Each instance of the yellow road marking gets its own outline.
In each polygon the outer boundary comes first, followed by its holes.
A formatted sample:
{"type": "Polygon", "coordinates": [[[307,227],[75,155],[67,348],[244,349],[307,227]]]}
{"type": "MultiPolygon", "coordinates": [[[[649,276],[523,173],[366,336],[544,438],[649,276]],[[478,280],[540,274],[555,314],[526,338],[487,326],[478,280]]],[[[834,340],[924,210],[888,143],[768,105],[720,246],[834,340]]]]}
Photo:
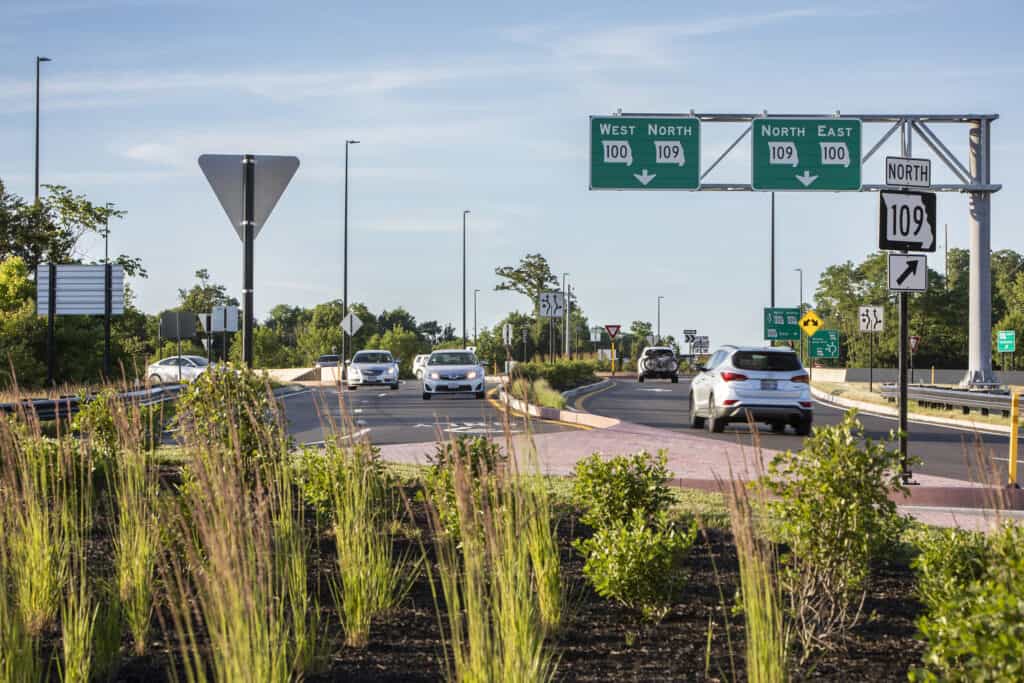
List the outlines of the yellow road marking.
{"type": "Polygon", "coordinates": [[[591,398],[613,388],[619,384],[615,380],[611,380],[610,384],[604,387],[585,394],[576,398],[573,405],[580,410],[584,410],[584,403],[591,398]]]}
{"type": "MultiPolygon", "coordinates": [[[[508,407],[508,410],[512,415],[539,422],[564,426],[587,431],[593,430],[590,426],[556,420],[544,419],[522,413],[521,411],[514,410],[508,407]]],[[[487,400],[497,411],[502,413],[506,412],[506,407],[494,398],[498,392],[498,388],[494,388],[489,391],[487,400]]]]}

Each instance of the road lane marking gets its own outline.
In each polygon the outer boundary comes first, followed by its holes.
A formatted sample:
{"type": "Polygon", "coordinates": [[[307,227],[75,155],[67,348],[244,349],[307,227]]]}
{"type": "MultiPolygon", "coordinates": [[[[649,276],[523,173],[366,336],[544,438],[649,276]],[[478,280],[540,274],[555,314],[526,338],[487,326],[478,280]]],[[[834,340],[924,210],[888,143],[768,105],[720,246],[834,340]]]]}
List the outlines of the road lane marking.
{"type": "Polygon", "coordinates": [[[557,420],[544,419],[524,414],[510,408],[506,412],[506,407],[493,397],[498,393],[499,388],[494,388],[489,391],[487,395],[487,400],[492,406],[496,410],[501,413],[508,413],[512,416],[523,418],[525,420],[532,420],[543,423],[554,424],[573,428],[585,431],[591,431],[593,428],[589,426],[557,420]]]}
{"type": "MultiPolygon", "coordinates": [[[[336,437],[345,440],[352,440],[360,438],[370,432],[371,428],[366,428],[350,434],[344,434],[336,437]]],[[[304,442],[301,446],[323,446],[327,443],[324,439],[318,441],[304,442]]]]}
{"type": "Polygon", "coordinates": [[[601,388],[578,397],[577,398],[574,403],[575,407],[580,410],[585,411],[584,403],[592,397],[605,392],[619,385],[615,380],[611,380],[609,384],[601,388]]]}

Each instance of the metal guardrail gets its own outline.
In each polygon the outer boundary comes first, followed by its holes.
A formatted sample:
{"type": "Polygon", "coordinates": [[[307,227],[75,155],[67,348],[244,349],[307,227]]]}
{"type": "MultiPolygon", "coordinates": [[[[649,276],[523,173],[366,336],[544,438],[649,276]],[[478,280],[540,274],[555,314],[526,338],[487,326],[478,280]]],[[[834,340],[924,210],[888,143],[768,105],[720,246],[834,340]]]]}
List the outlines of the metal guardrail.
{"type": "MultiPolygon", "coordinates": [[[[33,412],[40,421],[65,420],[75,415],[80,409],[82,405],[94,399],[98,395],[94,394],[85,397],[77,396],[64,396],[57,399],[34,399],[17,402],[0,403],[0,413],[33,412]]],[[[152,388],[118,393],[117,398],[123,401],[132,401],[144,406],[174,400],[182,389],[184,385],[169,385],[152,388]]]]}
{"type": "MultiPolygon", "coordinates": [[[[941,388],[929,386],[909,386],[908,391],[908,400],[916,402],[925,407],[941,408],[950,410],[961,409],[964,414],[976,409],[984,414],[999,412],[1006,418],[1010,415],[1012,397],[1008,391],[988,392],[941,388]]],[[[883,384],[880,394],[890,401],[898,401],[898,387],[894,384],[883,384]]]]}

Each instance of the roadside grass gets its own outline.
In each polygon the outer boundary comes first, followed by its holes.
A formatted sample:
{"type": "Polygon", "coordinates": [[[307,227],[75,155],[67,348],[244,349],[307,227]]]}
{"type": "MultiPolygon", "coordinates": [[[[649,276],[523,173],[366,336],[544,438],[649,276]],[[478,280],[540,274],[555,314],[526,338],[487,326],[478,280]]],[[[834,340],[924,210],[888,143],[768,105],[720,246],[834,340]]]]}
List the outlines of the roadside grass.
{"type": "MultiPolygon", "coordinates": [[[[813,381],[813,387],[837,397],[870,403],[891,408],[896,408],[898,404],[889,401],[878,393],[881,386],[880,382],[874,382],[875,392],[868,391],[869,384],[865,382],[838,383],[813,381]]],[[[920,415],[945,418],[961,422],[967,427],[977,424],[983,425],[988,424],[994,425],[1009,426],[1009,419],[997,414],[983,415],[979,412],[973,411],[968,415],[963,414],[958,410],[947,410],[920,406],[912,400],[908,405],[908,412],[912,415],[920,415]]]]}

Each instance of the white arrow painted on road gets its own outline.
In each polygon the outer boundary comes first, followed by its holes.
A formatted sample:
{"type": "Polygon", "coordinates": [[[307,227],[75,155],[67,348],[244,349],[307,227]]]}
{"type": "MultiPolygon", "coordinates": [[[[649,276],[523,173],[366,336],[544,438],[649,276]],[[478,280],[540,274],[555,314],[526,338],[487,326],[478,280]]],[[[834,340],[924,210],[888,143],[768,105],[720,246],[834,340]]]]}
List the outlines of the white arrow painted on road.
{"type": "Polygon", "coordinates": [[[643,186],[647,186],[656,176],[656,174],[649,174],[647,169],[643,168],[641,174],[634,174],[634,176],[643,186]]]}
{"type": "Polygon", "coordinates": [[[810,186],[819,176],[811,176],[809,170],[805,170],[803,174],[795,176],[797,179],[799,181],[806,187],[810,186]]]}

